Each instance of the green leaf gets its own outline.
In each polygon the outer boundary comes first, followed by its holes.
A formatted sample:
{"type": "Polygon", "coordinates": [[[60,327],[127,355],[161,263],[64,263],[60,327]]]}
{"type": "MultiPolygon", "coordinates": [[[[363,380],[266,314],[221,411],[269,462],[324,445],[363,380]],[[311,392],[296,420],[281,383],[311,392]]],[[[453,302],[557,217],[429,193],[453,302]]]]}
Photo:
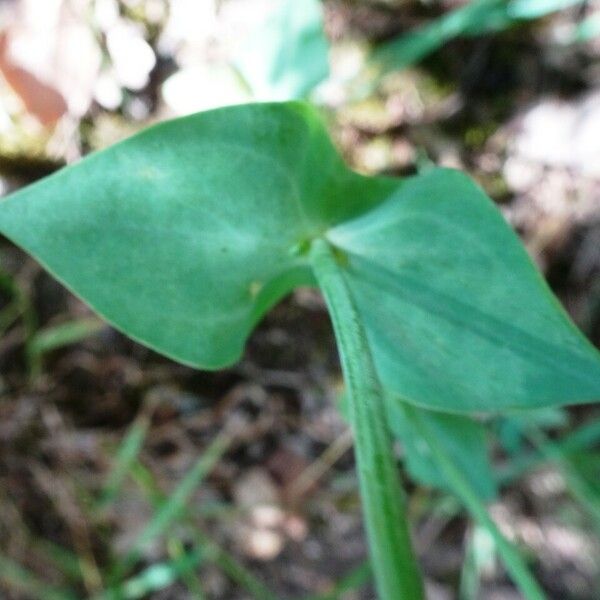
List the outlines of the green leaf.
{"type": "Polygon", "coordinates": [[[236,106],[163,123],[22,190],[0,204],[0,231],[35,256],[52,273],[112,323],[137,340],[184,363],[214,369],[237,361],[250,331],[270,307],[299,284],[315,284],[307,254],[313,239],[326,238],[335,247],[366,330],[383,387],[410,403],[447,412],[500,411],[509,407],[530,408],[596,400],[600,395],[600,361],[597,352],[574,327],[533,266],[518,239],[486,195],[463,174],[439,168],[406,180],[364,177],[349,171],[333,148],[318,114],[305,104],[293,103],[236,106]]]}
{"type": "Polygon", "coordinates": [[[332,228],[327,235],[333,244],[348,254],[347,271],[374,350],[377,366],[384,386],[409,402],[447,412],[501,411],[511,407],[536,407],[597,400],[600,395],[600,364],[597,352],[574,327],[527,256],[518,239],[483,192],[467,176],[452,170],[436,170],[404,181],[387,201],[356,220],[332,228]]]}
{"type": "Polygon", "coordinates": [[[142,549],[147,546],[158,537],[164,534],[181,513],[195,491],[227,450],[231,442],[231,436],[225,432],[221,432],[213,441],[171,493],[169,497],[163,502],[150,520],[136,538],[126,556],[120,560],[115,570],[115,575],[121,575],[127,572],[139,558],[142,549]]]}
{"type": "Polygon", "coordinates": [[[600,12],[595,12],[583,20],[576,26],[575,30],[569,39],[569,42],[574,43],[583,43],[588,42],[600,36],[600,12]]]}
{"type": "Polygon", "coordinates": [[[517,460],[522,459],[526,449],[525,433],[530,427],[534,426],[547,428],[552,427],[564,427],[568,422],[568,414],[565,409],[557,408],[542,409],[523,411],[510,412],[497,419],[495,423],[498,439],[504,451],[517,460]]]}
{"type": "MultiPolygon", "coordinates": [[[[489,460],[485,427],[479,423],[468,417],[421,410],[421,418],[427,421],[429,430],[435,435],[438,443],[460,471],[478,496],[484,501],[490,501],[495,497],[497,492],[492,468],[489,460]]],[[[405,411],[404,403],[392,398],[388,405],[389,426],[392,432],[402,443],[405,454],[406,467],[412,478],[425,485],[448,491],[453,491],[452,485],[440,469],[428,444],[415,429],[405,411]]]]}
{"type": "MultiPolygon", "coordinates": [[[[198,549],[201,550],[203,559],[214,564],[222,570],[229,578],[257,600],[277,600],[276,596],[259,580],[230,554],[199,529],[188,508],[182,507],[181,512],[176,515],[177,522],[182,521],[188,522],[194,525],[194,536],[198,549]]],[[[162,512],[169,503],[171,499],[161,491],[157,482],[151,472],[142,466],[140,462],[136,460],[132,473],[138,485],[146,495],[156,511],[162,512]]],[[[181,482],[184,487],[189,484],[181,482]]]]}
{"type": "Polygon", "coordinates": [[[118,585],[115,590],[97,594],[91,600],[132,600],[147,597],[154,592],[159,592],[171,586],[186,575],[194,571],[200,564],[205,556],[200,546],[174,560],[164,563],[158,563],[146,568],[138,574],[118,585]]]}
{"type": "Polygon", "coordinates": [[[75,596],[69,591],[63,590],[49,586],[47,582],[39,580],[36,575],[0,553],[0,584],[4,587],[20,592],[27,597],[41,598],[45,598],[49,600],[74,600],[75,596]]]}
{"type": "Polygon", "coordinates": [[[425,417],[425,411],[417,410],[409,406],[405,406],[405,413],[418,433],[429,446],[432,454],[444,476],[464,505],[475,519],[489,534],[494,541],[496,548],[513,580],[526,600],[546,600],[546,595],[531,573],[525,560],[515,545],[505,538],[491,517],[476,491],[471,485],[466,475],[447,452],[430,423],[425,417]]]}
{"type": "Polygon", "coordinates": [[[272,0],[272,10],[261,24],[242,45],[234,61],[236,67],[252,91],[257,100],[288,100],[306,98],[311,91],[329,75],[329,64],[328,60],[329,46],[323,27],[323,10],[320,0],[272,0]]]}
{"type": "Polygon", "coordinates": [[[0,204],[0,230],[38,258],[40,262],[109,321],[133,337],[175,359],[195,366],[218,368],[235,362],[240,356],[246,336],[266,310],[299,282],[309,283],[313,280],[305,261],[292,251],[307,239],[326,230],[329,225],[367,208],[380,187],[346,171],[312,110],[301,104],[241,107],[205,113],[159,125],[25,189],[0,204]],[[347,203],[351,189],[357,191],[357,198],[347,203]]]}
{"type": "MultiPolygon", "coordinates": [[[[497,485],[489,458],[486,429],[482,424],[469,417],[420,409],[420,413],[430,429],[435,432],[438,442],[483,501],[491,501],[497,495],[497,485]]],[[[386,394],[386,404],[389,430],[393,436],[401,442],[404,453],[403,459],[407,470],[413,480],[427,486],[446,491],[453,491],[452,487],[440,470],[427,443],[411,424],[406,409],[405,403],[398,398],[386,394]]],[[[339,397],[338,407],[345,418],[349,420],[349,410],[347,392],[339,397]]]]}
{"type": "Polygon", "coordinates": [[[474,0],[469,3],[445,14],[434,20],[414,30],[400,36],[388,42],[384,42],[375,48],[370,58],[370,63],[377,66],[384,71],[403,69],[421,60],[444,45],[448,41],[458,36],[465,35],[480,35],[493,30],[501,30],[511,25],[512,21],[507,13],[507,6],[505,0],[474,0]]]}
{"type": "Polygon", "coordinates": [[[101,496],[96,507],[103,510],[115,501],[128,474],[132,469],[137,458],[141,450],[149,429],[151,421],[149,411],[141,414],[133,423],[124,437],[115,453],[114,464],[103,487],[101,496]]]}
{"type": "Polygon", "coordinates": [[[516,19],[533,19],[542,17],[557,11],[563,10],[583,3],[585,0],[512,0],[508,3],[507,12],[510,17],[516,19]]]}
{"type": "Polygon", "coordinates": [[[38,331],[33,337],[31,341],[31,352],[36,355],[42,355],[62,347],[77,343],[96,333],[101,330],[104,326],[103,322],[94,317],[90,317],[67,322],[38,331]]]}
{"type": "Polygon", "coordinates": [[[383,72],[405,68],[419,61],[440,48],[451,39],[462,36],[477,36],[496,31],[502,31],[525,21],[543,17],[554,12],[568,8],[583,2],[583,0],[473,0],[468,3],[444,14],[438,18],[416,29],[387,42],[381,44],[375,48],[369,62],[383,72]]]}

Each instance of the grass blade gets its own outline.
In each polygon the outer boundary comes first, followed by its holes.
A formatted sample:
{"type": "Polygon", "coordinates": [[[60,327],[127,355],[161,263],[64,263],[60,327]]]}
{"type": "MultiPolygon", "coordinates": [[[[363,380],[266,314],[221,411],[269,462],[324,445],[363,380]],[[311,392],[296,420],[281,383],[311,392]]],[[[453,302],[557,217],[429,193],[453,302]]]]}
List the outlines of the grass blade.
{"type": "Polygon", "coordinates": [[[90,317],[68,322],[41,330],[35,333],[31,340],[30,351],[34,356],[41,356],[53,350],[81,341],[86,338],[99,331],[105,326],[105,322],[95,317],[90,317]]]}
{"type": "Polygon", "coordinates": [[[185,575],[189,573],[199,565],[203,558],[203,551],[198,548],[191,552],[166,563],[160,563],[150,566],[137,575],[127,580],[112,590],[94,597],[93,600],[135,600],[145,597],[149,594],[160,591],[172,585],[185,575]]]}
{"type": "Polygon", "coordinates": [[[481,596],[480,591],[481,575],[493,562],[496,554],[494,540],[487,529],[479,525],[475,525],[471,530],[468,540],[465,552],[465,558],[462,569],[458,596],[460,600],[477,600],[481,596]]]}
{"type": "Polygon", "coordinates": [[[0,337],[13,325],[13,323],[17,320],[21,314],[22,310],[18,303],[13,301],[0,312],[0,337]]]}
{"type": "Polygon", "coordinates": [[[209,539],[207,536],[200,532],[198,537],[206,553],[207,560],[209,560],[218,566],[229,578],[251,594],[257,600],[278,600],[277,596],[227,552],[209,539]]]}
{"type": "MultiPolygon", "coordinates": [[[[276,595],[231,555],[212,540],[204,533],[198,529],[195,534],[198,545],[202,548],[206,561],[216,565],[234,582],[246,591],[257,600],[278,600],[276,595]]],[[[132,474],[137,482],[148,495],[152,504],[159,509],[167,500],[156,484],[151,472],[137,462],[133,467],[132,474]]],[[[192,516],[185,508],[179,518],[192,521],[192,516]]]]}
{"type": "Polygon", "coordinates": [[[380,66],[384,71],[397,70],[403,69],[421,60],[441,47],[452,38],[476,30],[482,33],[488,31],[491,26],[495,26],[497,19],[501,19],[501,24],[506,26],[504,16],[505,4],[504,0],[475,0],[465,5],[460,7],[417,29],[399,37],[376,48],[371,59],[373,63],[380,66]]]}
{"type": "Polygon", "coordinates": [[[100,510],[104,509],[112,503],[116,498],[125,480],[140,452],[148,431],[150,423],[150,415],[146,413],[142,413],[133,423],[119,447],[116,456],[114,466],[109,475],[96,508],[100,510]]]}
{"type": "Polygon", "coordinates": [[[222,433],[215,439],[167,499],[159,507],[153,517],[143,530],[134,543],[130,551],[120,564],[113,577],[119,578],[132,567],[139,558],[141,551],[145,546],[164,533],[167,529],[181,514],[191,496],[228,448],[232,437],[226,433],[222,433]]]}
{"type": "Polygon", "coordinates": [[[17,564],[11,560],[0,555],[0,583],[31,598],[42,598],[45,600],[75,600],[75,596],[68,592],[50,586],[45,582],[40,581],[33,573],[17,564]]]}
{"type": "MultiPolygon", "coordinates": [[[[600,443],[600,420],[594,420],[581,426],[563,437],[563,438],[553,443],[559,449],[562,454],[568,458],[571,453],[584,450],[596,444],[600,443]]],[[[514,458],[505,466],[496,470],[496,477],[500,485],[506,485],[515,480],[530,470],[547,461],[549,458],[537,449],[527,453],[522,453],[518,456],[514,458]]]]}
{"type": "Polygon", "coordinates": [[[134,548],[140,548],[147,544],[160,535],[164,533],[181,512],[192,494],[199,486],[228,448],[231,439],[226,433],[217,437],[177,487],[166,502],[159,510],[137,539],[134,548]]]}
{"type": "Polygon", "coordinates": [[[535,428],[531,428],[526,434],[539,451],[548,461],[552,462],[556,465],[563,476],[572,495],[585,509],[592,519],[597,530],[600,534],[600,500],[595,492],[572,464],[559,445],[554,443],[539,429],[535,428]]]}
{"type": "Polygon", "coordinates": [[[2,335],[7,328],[11,326],[16,318],[21,317],[23,326],[24,338],[25,354],[31,379],[35,379],[41,370],[41,364],[38,356],[32,352],[32,340],[37,330],[38,320],[33,306],[27,294],[19,285],[14,277],[0,269],[0,288],[12,297],[12,306],[7,307],[5,312],[0,319],[2,323],[0,326],[0,335],[2,335]]]}
{"type": "MultiPolygon", "coordinates": [[[[180,572],[180,577],[184,584],[185,584],[194,600],[205,600],[205,596],[199,579],[194,569],[191,569],[180,572]]],[[[186,553],[183,545],[180,540],[169,540],[167,545],[169,554],[173,560],[181,559],[186,553]]]]}
{"type": "Polygon", "coordinates": [[[365,561],[364,563],[353,569],[337,582],[332,590],[328,593],[309,596],[304,600],[339,600],[348,592],[359,589],[372,579],[373,575],[371,565],[369,561],[365,561]]]}
{"type": "Polygon", "coordinates": [[[435,20],[422,26],[376,48],[371,58],[371,63],[378,66],[382,72],[403,69],[423,59],[440,48],[451,39],[464,35],[473,36],[506,29],[520,22],[531,20],[583,3],[584,0],[474,0],[441,16],[435,20]]]}
{"type": "Polygon", "coordinates": [[[526,600],[546,600],[546,595],[530,572],[527,565],[516,547],[506,539],[490,516],[485,506],[462,473],[448,457],[429,428],[427,422],[420,418],[420,412],[407,405],[406,413],[430,447],[432,453],[457,495],[478,523],[487,530],[494,540],[497,550],[513,580],[519,588],[526,600]]]}

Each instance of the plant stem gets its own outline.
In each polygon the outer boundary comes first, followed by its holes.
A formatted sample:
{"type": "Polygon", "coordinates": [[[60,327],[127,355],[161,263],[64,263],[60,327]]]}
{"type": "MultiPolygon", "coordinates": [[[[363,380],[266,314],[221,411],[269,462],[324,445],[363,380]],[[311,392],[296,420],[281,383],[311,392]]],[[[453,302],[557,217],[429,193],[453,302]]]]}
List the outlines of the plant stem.
{"type": "Polygon", "coordinates": [[[376,372],[366,334],[347,282],[331,247],[325,240],[318,239],[312,242],[310,253],[312,266],[330,312],[348,392],[350,421],[353,432],[360,490],[368,540],[377,589],[381,600],[419,600],[424,597],[422,578],[412,549],[406,514],[404,493],[400,485],[392,448],[391,437],[387,427],[384,394],[376,372]]]}
{"type": "Polygon", "coordinates": [[[546,596],[533,576],[516,547],[506,539],[490,516],[485,506],[462,473],[448,456],[429,427],[425,420],[421,418],[418,410],[406,405],[406,412],[415,428],[427,443],[438,465],[454,491],[475,519],[488,530],[505,565],[507,570],[526,600],[545,600],[546,596]]]}

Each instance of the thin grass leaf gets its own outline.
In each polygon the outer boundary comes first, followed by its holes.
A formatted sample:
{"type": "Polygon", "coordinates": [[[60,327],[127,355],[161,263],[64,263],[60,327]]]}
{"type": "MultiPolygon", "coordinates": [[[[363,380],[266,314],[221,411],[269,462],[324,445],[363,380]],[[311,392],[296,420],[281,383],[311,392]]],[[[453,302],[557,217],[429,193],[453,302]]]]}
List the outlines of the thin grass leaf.
{"type": "Polygon", "coordinates": [[[36,538],[31,540],[33,547],[47,560],[54,564],[60,570],[61,574],[75,582],[81,581],[82,575],[81,563],[80,559],[76,554],[60,545],[54,543],[48,540],[36,538]]]}
{"type": "MultiPolygon", "coordinates": [[[[497,12],[502,16],[504,0],[476,0],[456,9],[417,29],[401,36],[376,48],[371,58],[371,62],[380,66],[385,71],[403,69],[421,60],[444,45],[448,41],[456,37],[472,31],[484,32],[497,22],[497,12]]],[[[503,19],[502,26],[506,24],[503,19]]]]}
{"type": "Polygon", "coordinates": [[[471,532],[468,539],[461,571],[458,595],[458,600],[477,600],[480,589],[480,575],[477,562],[476,551],[474,540],[474,532],[471,532]]]}
{"type": "Polygon", "coordinates": [[[39,359],[32,350],[32,341],[38,326],[38,319],[32,304],[28,296],[18,284],[14,277],[4,271],[0,270],[0,288],[6,293],[13,298],[12,306],[7,307],[8,311],[0,316],[0,336],[9,328],[17,318],[22,317],[24,336],[25,356],[27,361],[30,378],[35,378],[41,370],[41,363],[39,359]]]}
{"type": "Polygon", "coordinates": [[[170,496],[166,503],[161,507],[154,517],[142,532],[134,545],[135,548],[141,548],[146,545],[165,532],[166,530],[182,511],[192,494],[199,486],[225,452],[231,441],[230,435],[222,434],[216,438],[170,496]]]}
{"type": "Polygon", "coordinates": [[[557,442],[564,452],[572,452],[586,449],[589,447],[600,443],[600,418],[583,424],[579,427],[565,436],[557,442]]]}
{"type": "Polygon", "coordinates": [[[67,591],[56,588],[49,585],[45,582],[40,580],[30,571],[22,567],[13,561],[1,555],[0,556],[0,583],[13,590],[22,593],[25,597],[37,599],[43,598],[45,600],[75,600],[75,596],[67,591]]]}
{"type": "Polygon", "coordinates": [[[215,438],[215,439],[171,494],[165,502],[161,504],[151,520],[145,527],[132,546],[131,550],[118,567],[116,574],[121,577],[139,558],[142,549],[164,533],[181,514],[191,496],[210,472],[228,448],[231,441],[231,436],[225,432],[215,438]]]}
{"type": "Polygon", "coordinates": [[[16,285],[12,276],[8,273],[2,269],[0,269],[0,289],[4,291],[7,294],[12,297],[16,295],[15,291],[16,285]]]}
{"type": "Polygon", "coordinates": [[[200,531],[197,537],[207,553],[206,558],[215,564],[233,581],[248,592],[257,600],[278,600],[277,596],[233,557],[227,552],[216,544],[200,531]]]}
{"type": "Polygon", "coordinates": [[[540,429],[532,428],[527,432],[527,436],[545,458],[556,465],[562,475],[573,498],[577,500],[586,511],[591,518],[596,529],[600,534],[600,499],[588,482],[582,477],[558,444],[553,443],[540,429]]]}
{"type": "Polygon", "coordinates": [[[167,501],[167,497],[162,491],[156,482],[150,470],[136,458],[131,467],[130,473],[133,480],[143,492],[146,496],[146,499],[153,508],[157,509],[167,501]]]}
{"type": "MultiPolygon", "coordinates": [[[[82,578],[82,573],[80,561],[80,557],[71,550],[46,538],[36,536],[18,512],[18,507],[14,505],[14,501],[8,500],[9,513],[12,513],[13,518],[11,523],[14,528],[19,530],[24,539],[25,546],[30,548],[30,554],[33,560],[37,561],[46,562],[55,566],[62,576],[76,582],[80,582],[82,578]]],[[[0,493],[0,499],[3,504],[7,499],[0,493]]]]}
{"type": "Polygon", "coordinates": [[[487,530],[494,540],[497,550],[505,565],[508,572],[526,600],[546,600],[546,595],[530,572],[528,566],[515,545],[509,542],[500,531],[494,521],[489,515],[485,506],[481,501],[477,493],[466,478],[444,451],[443,447],[439,445],[434,433],[429,428],[427,421],[422,419],[420,411],[409,407],[406,413],[429,446],[439,465],[457,495],[462,501],[467,509],[479,524],[487,530]]]}
{"type": "Polygon", "coordinates": [[[1,311],[0,312],[0,337],[14,324],[21,314],[21,308],[17,302],[12,302],[1,311]]]}
{"type": "Polygon", "coordinates": [[[536,19],[581,3],[585,0],[474,0],[469,3],[445,14],[433,21],[417,29],[381,45],[375,49],[370,59],[370,63],[377,66],[385,72],[403,69],[418,62],[441,47],[452,39],[462,36],[475,36],[506,29],[520,22],[536,19]]]}
{"type": "Polygon", "coordinates": [[[149,594],[163,590],[174,584],[187,573],[196,568],[201,562],[203,558],[203,552],[201,548],[196,548],[195,550],[172,561],[153,565],[144,570],[139,574],[127,580],[112,590],[94,597],[93,600],[135,600],[145,597],[149,594]]]}
{"type": "Polygon", "coordinates": [[[359,589],[371,580],[373,575],[371,566],[369,560],[365,562],[353,569],[338,581],[330,592],[323,594],[312,595],[305,598],[305,600],[339,600],[343,598],[346,593],[359,589]]]}
{"type": "Polygon", "coordinates": [[[0,269],[0,290],[12,300],[0,312],[0,337],[9,328],[20,315],[20,309],[19,302],[15,300],[17,293],[16,285],[13,277],[2,269],[0,269]]]}
{"type": "Polygon", "coordinates": [[[483,571],[493,562],[496,554],[494,540],[487,529],[479,525],[475,525],[470,532],[467,543],[459,587],[459,591],[458,596],[459,600],[478,600],[480,597],[480,585],[483,571]]]}
{"type": "Polygon", "coordinates": [[[150,423],[150,418],[148,414],[142,414],[133,424],[120,445],[115,458],[115,464],[108,477],[96,509],[102,510],[109,506],[116,498],[124,482],[140,452],[147,434],[150,423]]]}
{"type": "Polygon", "coordinates": [[[36,332],[31,341],[30,352],[36,356],[41,356],[53,350],[79,342],[96,333],[102,329],[105,325],[104,321],[95,317],[89,317],[46,328],[36,332]]]}
{"type": "MultiPolygon", "coordinates": [[[[194,568],[180,573],[180,578],[187,588],[194,600],[205,600],[205,595],[203,591],[202,585],[194,568]]],[[[167,546],[169,554],[173,560],[178,560],[185,556],[186,552],[184,547],[180,540],[172,539],[168,541],[167,546]]]]}
{"type": "MultiPolygon", "coordinates": [[[[523,452],[513,458],[504,466],[496,467],[496,471],[495,476],[500,486],[508,485],[529,471],[546,462],[549,458],[536,449],[529,452],[523,452]]],[[[596,444],[600,443],[600,420],[585,423],[577,429],[564,436],[561,440],[557,440],[554,445],[559,447],[563,455],[567,456],[580,451],[585,451],[596,444]]]]}
{"type": "MultiPolygon", "coordinates": [[[[216,565],[235,583],[257,600],[278,600],[277,596],[231,555],[212,540],[198,528],[195,533],[197,544],[203,549],[206,561],[216,565]]],[[[158,510],[167,500],[166,496],[162,493],[157,485],[151,472],[136,461],[132,470],[135,481],[148,496],[151,504],[158,510]]],[[[184,509],[179,518],[188,521],[194,521],[189,509],[184,509]]]]}

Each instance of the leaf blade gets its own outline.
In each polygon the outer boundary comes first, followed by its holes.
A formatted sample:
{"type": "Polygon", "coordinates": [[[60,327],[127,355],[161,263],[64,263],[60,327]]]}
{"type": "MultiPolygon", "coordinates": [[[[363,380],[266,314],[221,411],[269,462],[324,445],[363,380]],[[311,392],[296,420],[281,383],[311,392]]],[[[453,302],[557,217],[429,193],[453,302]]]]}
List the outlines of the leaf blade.
{"type": "Polygon", "coordinates": [[[248,335],[269,308],[298,285],[315,285],[307,254],[313,240],[326,238],[345,258],[344,265],[374,352],[376,368],[384,386],[414,405],[444,412],[467,413],[590,402],[600,398],[600,360],[597,352],[574,327],[492,202],[464,174],[439,168],[409,179],[369,178],[350,172],[337,154],[316,111],[303,103],[238,105],[160,124],[12,196],[0,204],[0,231],[34,255],[48,270],[118,328],[157,351],[191,366],[216,369],[237,361],[248,335]]]}
{"type": "Polygon", "coordinates": [[[438,465],[427,444],[411,425],[410,415],[417,411],[420,418],[426,422],[428,428],[436,438],[437,443],[452,460],[481,500],[487,502],[493,500],[498,493],[488,452],[486,432],[482,424],[466,416],[430,411],[413,407],[408,410],[400,399],[388,397],[388,416],[391,432],[403,444],[405,465],[413,479],[427,486],[453,492],[452,485],[438,465]]]}
{"type": "Polygon", "coordinates": [[[367,214],[332,229],[327,237],[348,255],[348,268],[361,312],[365,320],[382,382],[387,388],[413,404],[448,412],[494,412],[511,408],[545,406],[594,401],[600,396],[600,363],[597,352],[571,322],[531,262],[518,239],[485,194],[465,176],[455,171],[438,168],[406,181],[390,199],[367,214]]]}

